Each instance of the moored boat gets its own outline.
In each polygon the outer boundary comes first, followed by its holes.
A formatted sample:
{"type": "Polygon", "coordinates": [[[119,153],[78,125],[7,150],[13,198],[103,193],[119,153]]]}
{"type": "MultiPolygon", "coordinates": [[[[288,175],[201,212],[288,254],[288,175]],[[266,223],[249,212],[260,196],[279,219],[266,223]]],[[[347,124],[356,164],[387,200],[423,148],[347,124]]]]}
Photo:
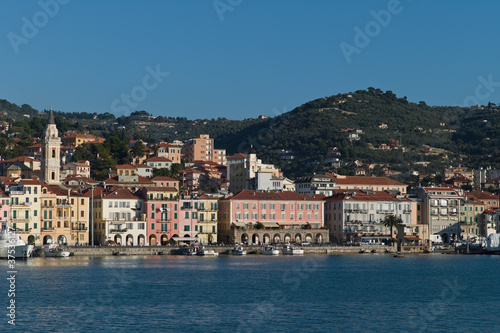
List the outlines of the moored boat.
{"type": "Polygon", "coordinates": [[[266,246],[261,250],[262,254],[269,255],[279,255],[279,250],[277,249],[273,246],[266,246]]]}
{"type": "Polygon", "coordinates": [[[20,237],[20,235],[11,230],[6,222],[2,222],[2,230],[0,233],[0,258],[8,259],[21,258],[29,258],[33,250],[33,245],[26,244],[20,237]]]}
{"type": "Polygon", "coordinates": [[[282,253],[285,255],[300,255],[304,254],[304,250],[302,249],[297,249],[292,246],[289,244],[283,246],[282,253]]]}
{"type": "Polygon", "coordinates": [[[41,247],[45,255],[45,257],[67,257],[71,254],[69,249],[67,246],[56,244],[47,244],[41,247]]]}
{"type": "Polygon", "coordinates": [[[231,254],[236,255],[246,255],[247,253],[247,252],[241,245],[237,245],[231,250],[231,254]]]}
{"type": "Polygon", "coordinates": [[[209,250],[202,246],[196,251],[196,255],[207,256],[218,256],[218,253],[213,250],[209,250]]]}

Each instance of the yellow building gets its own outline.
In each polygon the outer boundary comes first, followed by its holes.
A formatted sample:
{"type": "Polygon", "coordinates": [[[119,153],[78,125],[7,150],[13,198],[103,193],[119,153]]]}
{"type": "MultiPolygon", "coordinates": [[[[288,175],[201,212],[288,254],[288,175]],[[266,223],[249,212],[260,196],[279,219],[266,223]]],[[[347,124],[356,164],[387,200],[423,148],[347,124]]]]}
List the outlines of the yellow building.
{"type": "Polygon", "coordinates": [[[82,144],[87,143],[100,142],[104,142],[104,139],[90,134],[73,134],[69,135],[63,136],[62,140],[62,144],[65,146],[74,146],[75,148],[82,144]]]}
{"type": "Polygon", "coordinates": [[[204,196],[199,197],[198,206],[198,220],[199,230],[198,237],[200,238],[200,242],[204,244],[217,243],[217,228],[218,218],[217,220],[218,212],[218,199],[207,195],[202,195],[204,196]]]}

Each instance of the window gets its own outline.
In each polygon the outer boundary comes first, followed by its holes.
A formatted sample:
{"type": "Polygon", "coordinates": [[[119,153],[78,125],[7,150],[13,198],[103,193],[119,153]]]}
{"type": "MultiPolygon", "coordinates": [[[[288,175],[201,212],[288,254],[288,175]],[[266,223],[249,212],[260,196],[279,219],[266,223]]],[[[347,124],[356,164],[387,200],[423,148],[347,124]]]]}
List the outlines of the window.
{"type": "Polygon", "coordinates": [[[154,219],[155,218],[155,214],[153,211],[151,214],[151,218],[154,219]]]}
{"type": "Polygon", "coordinates": [[[34,210],[34,215],[36,218],[37,214],[37,210],[34,210]]]}
{"type": "Polygon", "coordinates": [[[153,223],[151,223],[151,229],[154,230],[155,228],[155,224],[153,223]]]}
{"type": "Polygon", "coordinates": [[[81,210],[81,212],[80,216],[83,217],[84,217],[84,210],[81,210]]]}
{"type": "Polygon", "coordinates": [[[174,223],[174,230],[177,230],[178,229],[177,224],[178,223],[174,223]]]}
{"type": "Polygon", "coordinates": [[[189,225],[185,225],[184,227],[184,231],[190,231],[190,226],[189,225]]]}
{"type": "Polygon", "coordinates": [[[185,212],[185,218],[188,219],[189,219],[189,212],[185,212]]]}

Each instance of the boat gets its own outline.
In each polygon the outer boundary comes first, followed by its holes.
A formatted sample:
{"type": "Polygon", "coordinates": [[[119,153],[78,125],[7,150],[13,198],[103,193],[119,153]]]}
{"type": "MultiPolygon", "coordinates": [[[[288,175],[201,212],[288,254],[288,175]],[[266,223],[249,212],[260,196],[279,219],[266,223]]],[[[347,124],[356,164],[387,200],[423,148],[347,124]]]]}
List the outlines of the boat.
{"type": "Polygon", "coordinates": [[[237,245],[231,250],[231,254],[236,255],[246,255],[247,253],[247,252],[241,245],[237,245]]]}
{"type": "Polygon", "coordinates": [[[203,247],[198,248],[197,252],[196,250],[196,255],[207,256],[217,256],[220,254],[213,250],[209,250],[205,249],[205,247],[201,246],[203,247]]]}
{"type": "Polygon", "coordinates": [[[392,257],[399,258],[404,258],[405,257],[404,254],[398,253],[396,254],[392,257]]]}
{"type": "Polygon", "coordinates": [[[304,254],[304,250],[302,249],[297,249],[293,247],[289,244],[283,246],[282,253],[285,255],[300,255],[304,254]]]}
{"type": "Polygon", "coordinates": [[[193,247],[184,247],[186,248],[182,248],[181,251],[182,255],[196,255],[197,253],[197,248],[193,247]]]}
{"type": "Polygon", "coordinates": [[[277,249],[273,246],[266,246],[261,250],[262,252],[262,254],[269,255],[279,255],[279,250],[277,249]]]}
{"type": "Polygon", "coordinates": [[[29,258],[33,250],[33,245],[26,244],[25,241],[21,239],[19,234],[9,228],[8,223],[2,221],[2,230],[0,233],[0,258],[10,259],[19,258],[29,258]]]}
{"type": "Polygon", "coordinates": [[[55,244],[47,244],[41,247],[45,255],[45,257],[66,257],[70,256],[70,252],[68,247],[63,245],[55,244]]]}

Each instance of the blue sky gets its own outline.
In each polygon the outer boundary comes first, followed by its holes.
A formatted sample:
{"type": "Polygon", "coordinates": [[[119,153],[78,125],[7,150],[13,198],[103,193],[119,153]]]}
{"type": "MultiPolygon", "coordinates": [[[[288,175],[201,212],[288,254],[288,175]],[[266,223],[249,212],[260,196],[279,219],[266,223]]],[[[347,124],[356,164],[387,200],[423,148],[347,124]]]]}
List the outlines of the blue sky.
{"type": "Polygon", "coordinates": [[[120,115],[143,109],[155,115],[195,118],[218,118],[240,119],[282,113],[313,99],[373,87],[389,90],[414,102],[425,101],[430,105],[457,105],[500,102],[499,27],[500,1],[384,1],[210,0],[204,1],[42,0],[38,1],[3,1],[0,16],[0,97],[20,105],[26,103],[37,109],[47,109],[52,102],[54,109],[69,112],[108,112],[120,115]]]}

